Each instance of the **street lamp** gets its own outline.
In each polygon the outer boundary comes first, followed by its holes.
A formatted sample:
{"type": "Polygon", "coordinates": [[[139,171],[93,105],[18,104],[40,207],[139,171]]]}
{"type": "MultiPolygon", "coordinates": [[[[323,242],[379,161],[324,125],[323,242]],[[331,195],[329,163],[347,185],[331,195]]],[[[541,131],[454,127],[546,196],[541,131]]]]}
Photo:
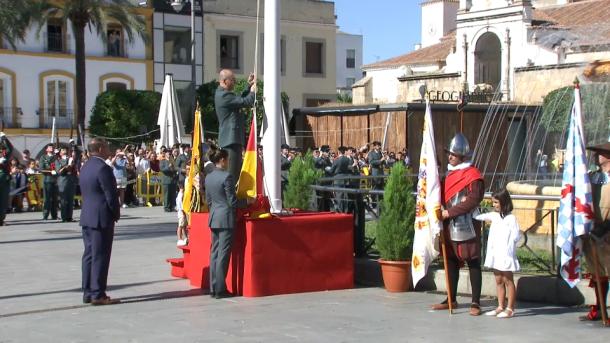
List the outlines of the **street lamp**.
{"type": "MultiPolygon", "coordinates": [[[[196,45],[195,28],[195,0],[190,0],[191,10],[190,12],[191,16],[191,71],[192,88],[191,89],[192,98],[191,109],[194,112],[196,104],[196,58],[195,49],[196,45]]],[[[187,0],[172,0],[170,4],[176,13],[180,13],[182,10],[187,0]]],[[[190,114],[187,118],[193,118],[190,114]]],[[[203,8],[200,9],[203,11],[203,8]]]]}

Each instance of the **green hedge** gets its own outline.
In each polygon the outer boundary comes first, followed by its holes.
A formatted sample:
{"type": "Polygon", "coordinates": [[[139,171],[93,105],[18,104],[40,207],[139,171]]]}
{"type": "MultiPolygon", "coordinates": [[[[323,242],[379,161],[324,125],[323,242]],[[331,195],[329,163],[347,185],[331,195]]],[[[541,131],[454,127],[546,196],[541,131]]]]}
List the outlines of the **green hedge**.
{"type": "MultiPolygon", "coordinates": [[[[118,137],[116,138],[134,136],[149,132],[158,128],[157,121],[161,98],[161,94],[153,91],[129,90],[119,90],[117,91],[107,91],[102,93],[97,96],[89,124],[89,130],[92,136],[118,137]]],[[[137,143],[144,141],[150,141],[159,137],[158,131],[148,136],[135,139],[130,142],[137,143]]],[[[125,142],[122,139],[115,142],[125,142]]]]}

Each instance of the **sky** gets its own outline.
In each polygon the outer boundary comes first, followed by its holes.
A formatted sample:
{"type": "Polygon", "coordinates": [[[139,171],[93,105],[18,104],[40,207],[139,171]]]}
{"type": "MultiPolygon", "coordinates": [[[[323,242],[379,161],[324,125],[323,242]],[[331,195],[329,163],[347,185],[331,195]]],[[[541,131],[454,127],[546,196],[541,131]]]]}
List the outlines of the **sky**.
{"type": "Polygon", "coordinates": [[[340,30],[349,33],[363,35],[363,64],[371,63],[404,54],[414,50],[414,45],[420,43],[421,19],[420,0],[335,0],[335,12],[337,16],[337,24],[340,30]]]}

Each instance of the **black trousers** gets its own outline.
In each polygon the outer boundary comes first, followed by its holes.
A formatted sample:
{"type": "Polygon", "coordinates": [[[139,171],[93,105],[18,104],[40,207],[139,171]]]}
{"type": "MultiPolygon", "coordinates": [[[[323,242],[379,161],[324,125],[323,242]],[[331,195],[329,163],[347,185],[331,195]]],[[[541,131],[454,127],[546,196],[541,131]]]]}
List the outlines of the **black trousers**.
{"type": "Polygon", "coordinates": [[[107,281],[114,233],[114,227],[108,228],[95,228],[83,226],[82,229],[84,245],[84,252],[82,258],[82,286],[84,297],[98,299],[106,296],[107,281]]]}
{"type": "Polygon", "coordinates": [[[58,187],[57,183],[44,183],[43,186],[44,201],[43,208],[43,218],[46,219],[48,218],[50,213],[52,219],[57,219],[58,201],[58,187]]]}
{"type": "MultiPolygon", "coordinates": [[[[480,259],[476,259],[467,261],[472,291],[472,303],[480,304],[480,299],[482,283],[482,276],[480,259]]],[[[447,266],[449,279],[451,288],[452,302],[456,302],[456,296],[459,277],[459,270],[460,262],[454,258],[448,257],[447,260],[448,264],[447,266]]]]}
{"type": "Polygon", "coordinates": [[[233,237],[233,229],[231,228],[217,229],[211,228],[212,238],[210,260],[210,292],[213,294],[218,294],[226,291],[227,289],[225,280],[228,270],[233,237]]]}

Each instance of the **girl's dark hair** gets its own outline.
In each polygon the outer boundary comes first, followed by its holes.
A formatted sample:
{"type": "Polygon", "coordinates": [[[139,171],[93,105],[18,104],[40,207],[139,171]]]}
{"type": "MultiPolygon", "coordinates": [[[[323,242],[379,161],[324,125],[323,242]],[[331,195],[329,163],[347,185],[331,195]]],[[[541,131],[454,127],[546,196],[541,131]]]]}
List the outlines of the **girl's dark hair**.
{"type": "Polygon", "coordinates": [[[209,159],[212,163],[216,164],[217,163],[222,159],[224,158],[227,159],[228,157],[228,153],[226,150],[222,149],[219,149],[215,150],[210,150],[209,155],[209,159]]]}
{"type": "Polygon", "coordinates": [[[492,194],[492,198],[496,199],[499,201],[500,205],[500,214],[502,218],[511,213],[513,209],[513,205],[512,200],[509,193],[506,189],[502,189],[498,191],[497,191],[492,194]]]}

